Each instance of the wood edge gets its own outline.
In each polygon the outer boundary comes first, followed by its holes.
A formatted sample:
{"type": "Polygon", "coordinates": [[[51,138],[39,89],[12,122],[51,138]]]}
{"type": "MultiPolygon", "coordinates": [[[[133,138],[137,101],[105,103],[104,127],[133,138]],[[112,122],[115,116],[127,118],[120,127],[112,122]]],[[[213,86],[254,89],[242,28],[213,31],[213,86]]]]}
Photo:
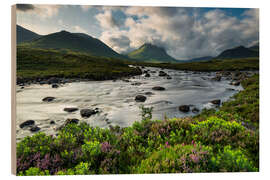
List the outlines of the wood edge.
{"type": "Polygon", "coordinates": [[[16,5],[12,5],[11,8],[11,173],[14,175],[16,175],[16,129],[16,5]]]}

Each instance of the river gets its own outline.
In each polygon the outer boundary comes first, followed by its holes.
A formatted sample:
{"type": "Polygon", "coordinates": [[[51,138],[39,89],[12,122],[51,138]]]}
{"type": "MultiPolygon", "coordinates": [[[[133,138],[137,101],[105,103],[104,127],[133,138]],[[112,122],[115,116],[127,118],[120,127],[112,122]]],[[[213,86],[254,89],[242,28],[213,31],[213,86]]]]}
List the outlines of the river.
{"type": "Polygon", "coordinates": [[[98,126],[104,128],[109,127],[109,125],[118,125],[121,127],[126,127],[131,125],[136,121],[140,121],[141,117],[139,107],[142,103],[145,107],[154,107],[153,112],[153,119],[164,119],[164,115],[169,118],[176,117],[182,117],[196,115],[192,112],[186,113],[180,112],[178,107],[181,105],[192,105],[191,108],[195,107],[201,110],[204,108],[211,108],[215,106],[210,101],[220,98],[222,102],[227,100],[233,95],[242,89],[241,85],[237,86],[230,85],[230,80],[226,80],[224,76],[220,81],[214,81],[210,79],[215,77],[215,72],[208,73],[208,72],[195,73],[190,71],[180,71],[164,69],[163,71],[170,75],[172,79],[158,76],[159,68],[152,68],[148,67],[143,70],[149,69],[151,77],[145,77],[145,75],[135,76],[129,79],[129,82],[118,80],[75,82],[63,84],[58,88],[52,88],[51,85],[43,85],[33,84],[26,86],[22,89],[17,85],[16,99],[17,103],[16,108],[17,113],[16,122],[16,132],[17,142],[24,137],[34,134],[26,128],[20,128],[19,125],[26,120],[34,120],[36,125],[41,128],[40,131],[50,134],[56,134],[56,128],[63,124],[67,118],[75,118],[88,123],[93,126],[98,126]],[[98,108],[100,112],[88,118],[82,118],[80,114],[80,109],[89,108],[91,109],[98,108]],[[140,94],[147,97],[146,102],[135,102],[135,96],[140,94]],[[79,111],[69,113],[62,110],[67,107],[78,107],[79,111]],[[42,99],[48,96],[52,96],[56,98],[53,102],[43,102],[42,99]],[[156,91],[151,89],[155,86],[161,86],[167,89],[164,91],[156,91]],[[152,92],[152,95],[145,95],[146,92],[152,92]],[[53,120],[56,124],[49,124],[53,120]]]}

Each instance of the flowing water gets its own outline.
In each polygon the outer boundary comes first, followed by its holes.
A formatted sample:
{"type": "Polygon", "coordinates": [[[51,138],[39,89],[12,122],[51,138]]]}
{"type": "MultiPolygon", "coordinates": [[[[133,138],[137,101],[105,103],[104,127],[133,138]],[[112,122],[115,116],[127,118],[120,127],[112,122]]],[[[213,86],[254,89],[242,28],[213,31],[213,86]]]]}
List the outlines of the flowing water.
{"type": "Polygon", "coordinates": [[[139,107],[142,103],[145,107],[154,107],[153,112],[153,119],[164,119],[164,115],[169,118],[196,115],[192,112],[186,113],[180,112],[178,108],[181,105],[192,105],[191,108],[195,107],[201,110],[204,108],[210,108],[214,106],[210,101],[217,99],[224,101],[228,100],[231,96],[243,88],[242,87],[229,85],[230,81],[224,78],[219,82],[210,79],[215,77],[215,73],[198,73],[182,71],[168,70],[162,70],[169,74],[173,79],[158,76],[159,68],[154,68],[146,67],[151,71],[157,72],[150,72],[151,77],[144,77],[144,75],[136,76],[129,79],[130,83],[120,80],[115,81],[110,80],[104,81],[95,81],[66,83],[57,88],[52,88],[51,85],[41,85],[33,84],[20,89],[21,87],[17,86],[17,92],[16,96],[17,100],[17,141],[26,136],[34,134],[26,128],[21,129],[18,125],[27,120],[35,120],[35,124],[44,132],[48,134],[56,134],[56,128],[63,124],[67,118],[75,118],[88,123],[93,126],[98,126],[104,128],[109,127],[109,125],[117,125],[124,127],[132,125],[134,121],[140,121],[141,117],[139,107]],[[99,108],[100,112],[88,118],[82,118],[80,114],[80,109],[89,108],[92,109],[99,108]],[[135,96],[140,94],[146,96],[147,100],[144,102],[135,102],[135,96]],[[69,113],[62,110],[67,107],[75,107],[79,108],[77,112],[69,113]],[[43,102],[42,99],[48,95],[56,98],[53,102],[43,102]],[[161,86],[167,89],[164,91],[155,91],[151,88],[155,86],[161,86]],[[146,92],[152,92],[152,95],[145,95],[146,92]],[[55,124],[51,125],[49,121],[54,120],[55,124]],[[141,83],[141,85],[133,85],[137,82],[141,83]]]}

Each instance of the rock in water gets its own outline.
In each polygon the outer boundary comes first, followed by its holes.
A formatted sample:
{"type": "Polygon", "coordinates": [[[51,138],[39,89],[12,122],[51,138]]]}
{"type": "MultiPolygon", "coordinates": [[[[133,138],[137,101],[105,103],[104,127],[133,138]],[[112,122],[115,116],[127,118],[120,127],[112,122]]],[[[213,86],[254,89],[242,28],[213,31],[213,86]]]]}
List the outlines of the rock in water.
{"type": "Polygon", "coordinates": [[[51,125],[55,124],[55,121],[51,120],[50,123],[51,125]]]}
{"type": "Polygon", "coordinates": [[[166,89],[163,87],[158,86],[151,88],[154,90],[160,91],[164,91],[166,89]]]}
{"type": "Polygon", "coordinates": [[[96,110],[88,109],[82,109],[80,112],[81,116],[85,118],[89,118],[90,116],[95,114],[99,112],[98,111],[96,108],[96,110]]]}
{"type": "Polygon", "coordinates": [[[69,112],[74,112],[78,110],[78,108],[70,107],[72,108],[64,108],[64,111],[69,112]]]}
{"type": "Polygon", "coordinates": [[[217,76],[211,79],[214,81],[220,81],[221,80],[221,76],[217,75],[217,76]]]}
{"type": "Polygon", "coordinates": [[[168,79],[172,79],[172,77],[168,75],[167,78],[168,79]]]}
{"type": "Polygon", "coordinates": [[[135,101],[138,102],[145,102],[147,98],[145,96],[141,95],[137,95],[135,98],[135,101]]]}
{"type": "Polygon", "coordinates": [[[194,113],[198,113],[200,110],[197,108],[193,108],[192,111],[194,113]]]}
{"type": "Polygon", "coordinates": [[[20,128],[23,128],[28,126],[32,126],[36,123],[35,122],[34,120],[28,120],[24,122],[19,125],[20,128]]]}
{"type": "Polygon", "coordinates": [[[150,92],[145,92],[145,95],[154,95],[154,93],[150,92]]]}
{"type": "Polygon", "coordinates": [[[221,104],[221,100],[219,99],[215,99],[217,100],[212,100],[211,103],[216,105],[220,105],[221,104]]]}
{"type": "Polygon", "coordinates": [[[180,107],[179,105],[179,110],[183,112],[189,112],[190,111],[190,107],[187,105],[181,105],[180,107]]]}
{"type": "Polygon", "coordinates": [[[31,133],[32,132],[36,132],[40,130],[41,129],[37,126],[34,126],[30,128],[31,133]]]}
{"type": "Polygon", "coordinates": [[[168,74],[163,71],[159,71],[159,76],[168,76],[166,75],[168,74]]]}
{"type": "Polygon", "coordinates": [[[234,81],[230,83],[230,85],[239,86],[240,85],[240,81],[234,81]]]}
{"type": "Polygon", "coordinates": [[[54,100],[56,98],[54,97],[46,97],[41,100],[45,102],[50,102],[54,100]]]}
{"type": "Polygon", "coordinates": [[[150,77],[150,74],[148,73],[144,75],[146,76],[144,77],[150,77]]]}
{"type": "Polygon", "coordinates": [[[52,84],[52,88],[58,88],[60,86],[57,84],[52,84]]]}

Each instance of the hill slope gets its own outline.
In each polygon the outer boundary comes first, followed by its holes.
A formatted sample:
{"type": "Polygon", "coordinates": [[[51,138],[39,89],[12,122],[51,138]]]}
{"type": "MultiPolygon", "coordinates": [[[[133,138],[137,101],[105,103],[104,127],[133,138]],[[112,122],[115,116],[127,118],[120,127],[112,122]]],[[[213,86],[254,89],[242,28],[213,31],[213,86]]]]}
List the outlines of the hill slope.
{"type": "Polygon", "coordinates": [[[128,57],[137,61],[154,62],[176,62],[177,60],[167,54],[164,48],[158,47],[154,45],[147,43],[143,45],[138,49],[131,52],[127,55],[128,57]]]}
{"type": "Polygon", "coordinates": [[[90,36],[86,34],[80,33],[72,33],[65,31],[61,31],[59,32],[53,33],[34,40],[28,43],[26,43],[23,45],[33,48],[51,49],[62,50],[69,50],[73,51],[86,53],[90,54],[94,56],[113,57],[118,58],[124,58],[124,57],[113,50],[101,41],[90,36]]]}
{"type": "Polygon", "coordinates": [[[232,58],[244,58],[253,57],[257,57],[259,56],[259,52],[257,51],[252,50],[243,46],[240,46],[235,48],[229,49],[224,51],[216,57],[217,59],[232,58]]]}
{"type": "Polygon", "coordinates": [[[42,36],[29,30],[22,27],[23,26],[16,25],[17,41],[18,44],[24,42],[26,42],[31,41],[40,37],[42,36]]]}

